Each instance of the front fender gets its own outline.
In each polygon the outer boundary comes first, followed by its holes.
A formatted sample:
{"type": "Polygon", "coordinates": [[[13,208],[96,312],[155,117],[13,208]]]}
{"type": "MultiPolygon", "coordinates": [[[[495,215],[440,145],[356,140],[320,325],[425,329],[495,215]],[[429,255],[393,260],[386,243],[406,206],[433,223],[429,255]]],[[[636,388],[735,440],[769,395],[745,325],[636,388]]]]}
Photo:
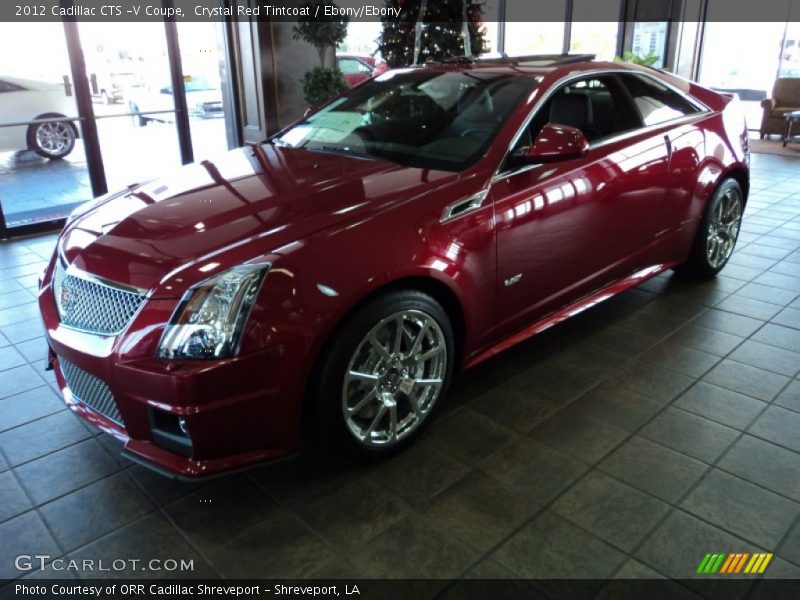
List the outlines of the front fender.
{"type": "Polygon", "coordinates": [[[441,207],[422,207],[415,216],[408,205],[401,220],[394,210],[368,216],[363,221],[320,232],[275,251],[276,257],[251,316],[242,345],[242,352],[254,352],[267,347],[279,346],[300,354],[292,360],[286,383],[296,380],[294,393],[301,397],[307,379],[325,343],[348,313],[370,297],[388,288],[394,289],[407,283],[409,287],[418,286],[420,281],[429,280],[447,288],[458,301],[464,324],[462,335],[464,357],[474,353],[484,344],[494,322],[495,264],[494,207],[487,203],[483,208],[446,223],[440,223],[441,207]]]}

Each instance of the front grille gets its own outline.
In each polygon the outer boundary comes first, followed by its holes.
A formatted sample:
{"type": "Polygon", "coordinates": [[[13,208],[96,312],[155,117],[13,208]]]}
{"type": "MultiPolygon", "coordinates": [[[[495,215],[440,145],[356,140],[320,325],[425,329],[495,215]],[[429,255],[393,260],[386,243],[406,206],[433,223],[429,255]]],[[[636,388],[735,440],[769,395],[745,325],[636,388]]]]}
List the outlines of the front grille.
{"type": "Polygon", "coordinates": [[[88,406],[117,424],[123,425],[123,421],[112,393],[107,385],[102,381],[63,358],[59,358],[59,364],[65,380],[75,400],[88,406]]]}
{"type": "Polygon", "coordinates": [[[60,320],[65,325],[88,332],[106,335],[117,335],[125,328],[138,310],[145,299],[145,294],[126,290],[116,286],[69,274],[59,260],[54,273],[53,288],[60,320]]]}

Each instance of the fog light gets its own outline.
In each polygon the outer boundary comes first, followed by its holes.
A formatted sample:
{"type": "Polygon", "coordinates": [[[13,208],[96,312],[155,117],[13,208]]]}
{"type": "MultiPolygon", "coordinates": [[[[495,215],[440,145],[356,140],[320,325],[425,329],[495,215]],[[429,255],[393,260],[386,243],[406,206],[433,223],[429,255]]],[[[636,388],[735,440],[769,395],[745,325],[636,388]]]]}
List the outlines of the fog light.
{"type": "Polygon", "coordinates": [[[189,458],[192,454],[192,441],[188,429],[187,419],[148,405],[148,416],[151,432],[151,438],[153,443],[158,446],[189,458]]]}

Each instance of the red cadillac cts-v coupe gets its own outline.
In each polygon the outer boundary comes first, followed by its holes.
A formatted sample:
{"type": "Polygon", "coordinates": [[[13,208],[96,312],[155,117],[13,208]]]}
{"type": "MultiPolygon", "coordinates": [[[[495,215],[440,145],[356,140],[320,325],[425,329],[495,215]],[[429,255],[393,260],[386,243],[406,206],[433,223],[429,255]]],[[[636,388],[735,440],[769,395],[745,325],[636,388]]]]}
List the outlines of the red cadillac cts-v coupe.
{"type": "Polygon", "coordinates": [[[748,191],[749,149],[744,121],[735,101],[682,79],[649,69],[565,55],[491,60],[463,60],[390,71],[351,90],[262,143],[183,168],[172,175],[92,200],[71,215],[43,278],[39,301],[50,349],[49,359],[70,409],[124,442],[124,455],[166,473],[193,479],[296,453],[308,438],[360,456],[383,456],[403,448],[422,430],[455,374],[576,313],[670,268],[709,278],[726,265],[736,241],[748,191]]]}

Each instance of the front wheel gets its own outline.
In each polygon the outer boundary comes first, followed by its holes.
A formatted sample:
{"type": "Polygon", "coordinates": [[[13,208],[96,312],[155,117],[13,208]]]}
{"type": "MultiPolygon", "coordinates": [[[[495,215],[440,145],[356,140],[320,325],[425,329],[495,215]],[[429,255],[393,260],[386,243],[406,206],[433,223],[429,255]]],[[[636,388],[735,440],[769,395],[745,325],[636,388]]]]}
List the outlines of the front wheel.
{"type": "Polygon", "coordinates": [[[427,424],[438,401],[446,392],[452,375],[454,355],[453,330],[447,314],[435,300],[426,294],[414,291],[403,291],[384,295],[363,306],[343,324],[333,342],[323,356],[317,385],[311,395],[310,417],[316,441],[330,442],[345,453],[358,458],[379,458],[393,454],[409,444],[427,424]]]}
{"type": "Polygon", "coordinates": [[[717,274],[728,262],[733,252],[738,237],[744,210],[744,197],[741,187],[737,181],[731,178],[723,181],[717,189],[709,202],[694,241],[687,261],[677,268],[678,272],[701,278],[710,278],[717,274]]]}
{"type": "Polygon", "coordinates": [[[69,122],[49,122],[33,125],[29,128],[28,137],[29,147],[42,157],[50,159],[59,159],[64,157],[70,153],[74,148],[76,136],[75,131],[69,122]]]}

